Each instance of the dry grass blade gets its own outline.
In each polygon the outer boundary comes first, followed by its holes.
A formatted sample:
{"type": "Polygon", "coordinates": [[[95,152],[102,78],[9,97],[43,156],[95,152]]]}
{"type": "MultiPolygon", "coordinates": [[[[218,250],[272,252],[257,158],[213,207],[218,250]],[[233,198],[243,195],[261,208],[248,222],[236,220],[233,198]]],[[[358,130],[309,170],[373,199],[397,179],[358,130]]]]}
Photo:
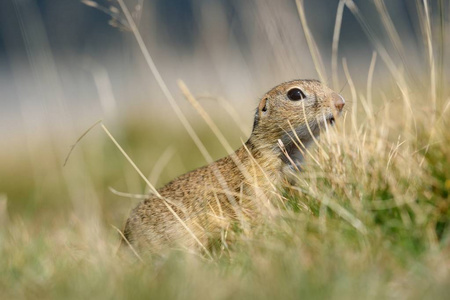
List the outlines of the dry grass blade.
{"type": "Polygon", "coordinates": [[[319,50],[311,33],[308,26],[305,13],[303,4],[303,0],[296,0],[296,4],[298,12],[302,25],[303,29],[313,61],[320,80],[326,84],[326,74],[325,69],[319,50]]]}
{"type": "Polygon", "coordinates": [[[148,186],[151,190],[151,192],[159,198],[162,198],[158,191],[156,189],[149,181],[140,170],[134,162],[128,155],[109,131],[104,125],[105,124],[101,123],[102,128],[115,145],[117,147],[127,160],[148,186]]]}
{"type": "Polygon", "coordinates": [[[411,74],[403,45],[399,35],[386,7],[384,0],[375,0],[374,3],[383,23],[384,28],[387,33],[390,40],[398,54],[402,62],[402,66],[406,68],[407,74],[409,75],[411,74]]]}
{"type": "MultiPolygon", "coordinates": [[[[101,124],[102,129],[105,131],[108,136],[129,162],[151,190],[164,204],[166,207],[174,216],[193,238],[205,252],[210,259],[212,259],[212,256],[206,248],[192,231],[186,224],[178,215],[168,203],[167,199],[164,199],[155,188],[144,175],[133,161],[123,149],[120,145],[105,126],[101,124]]],[[[169,202],[172,204],[174,203],[169,202]]]]}
{"type": "Polygon", "coordinates": [[[240,120],[240,119],[237,112],[236,111],[230,103],[224,99],[220,97],[218,99],[219,104],[226,110],[229,115],[233,120],[243,134],[245,134],[247,133],[247,129],[243,124],[242,120],[240,120]]]}
{"type": "MultiPolygon", "coordinates": [[[[308,193],[308,195],[314,198],[320,202],[320,203],[329,208],[341,217],[350,224],[362,234],[367,234],[367,229],[363,222],[356,217],[347,210],[340,205],[335,201],[333,201],[325,195],[318,195],[314,192],[313,194],[297,187],[291,187],[296,190],[302,193],[308,193]]],[[[323,216],[326,214],[322,214],[323,216]]]]}
{"type": "Polygon", "coordinates": [[[424,9],[424,13],[425,17],[422,19],[425,19],[425,38],[428,54],[428,61],[430,69],[430,84],[431,98],[433,107],[432,108],[432,125],[436,121],[437,105],[437,97],[436,90],[437,92],[436,70],[436,66],[435,62],[433,44],[433,40],[431,26],[430,16],[428,0],[423,0],[424,9]]]}
{"type": "Polygon", "coordinates": [[[291,137],[289,133],[285,131],[290,137],[291,139],[295,144],[295,145],[302,154],[307,153],[321,169],[322,167],[319,161],[318,160],[304,144],[299,137],[295,129],[292,125],[291,122],[288,121],[291,131],[294,135],[294,137],[291,137]],[[294,138],[295,136],[295,140],[294,138]]]}
{"type": "Polygon", "coordinates": [[[178,80],[178,85],[184,96],[197,111],[201,116],[218,139],[221,144],[229,154],[233,153],[234,149],[232,148],[223,134],[205,110],[201,106],[200,104],[191,93],[186,85],[183,80],[178,80]]]}
{"type": "Polygon", "coordinates": [[[345,0],[340,0],[338,6],[336,14],[336,18],[333,36],[332,49],[332,56],[331,60],[333,85],[333,89],[338,90],[339,88],[338,69],[338,51],[340,35],[342,20],[345,4],[345,0]]]}
{"type": "Polygon", "coordinates": [[[111,224],[111,228],[112,227],[119,233],[122,238],[127,244],[130,248],[135,256],[143,263],[144,261],[140,255],[137,252],[134,248],[126,238],[123,234],[121,230],[115,226],[111,224]]]}
{"type": "Polygon", "coordinates": [[[69,159],[71,154],[76,146],[91,130],[96,126],[102,122],[102,120],[99,120],[89,127],[76,141],[71,147],[64,161],[63,167],[64,166],[67,164],[67,163],[69,159]]]}
{"type": "Polygon", "coordinates": [[[154,165],[150,174],[148,177],[150,182],[152,182],[157,183],[161,174],[163,170],[169,162],[170,160],[176,152],[175,148],[172,147],[168,147],[159,158],[154,165]]]}
{"type": "Polygon", "coordinates": [[[290,163],[294,168],[297,172],[301,172],[300,171],[295,163],[290,156],[286,148],[281,139],[278,139],[278,145],[282,152],[289,161],[290,163]]]}
{"type": "Polygon", "coordinates": [[[359,23],[369,39],[373,44],[381,58],[390,72],[394,77],[396,79],[396,83],[402,94],[402,98],[405,105],[404,109],[405,113],[404,120],[405,118],[405,126],[409,127],[412,119],[415,128],[417,127],[415,118],[409,93],[408,94],[409,88],[407,84],[402,72],[397,66],[392,58],[389,54],[385,47],[380,41],[372,29],[367,23],[361,13],[359,9],[353,0],[346,0],[346,4],[359,23]]]}
{"type": "Polygon", "coordinates": [[[348,84],[349,84],[352,97],[352,104],[353,102],[352,109],[352,123],[355,134],[356,133],[358,132],[357,117],[357,98],[358,100],[356,88],[352,78],[350,74],[350,72],[348,68],[347,59],[343,57],[343,65],[344,73],[347,79],[348,84]]]}
{"type": "MultiPolygon", "coordinates": [[[[250,183],[256,180],[251,175],[244,164],[240,160],[233,149],[228,142],[223,134],[214,122],[200,104],[190,92],[188,88],[182,80],[179,80],[178,84],[183,94],[190,103],[197,111],[213,132],[218,139],[221,144],[229,154],[230,157],[238,168],[246,180],[250,183]]],[[[229,189],[223,176],[219,170],[214,169],[214,173],[224,189],[226,195],[229,195],[229,189]]],[[[269,185],[275,192],[276,188],[272,183],[270,179],[263,168],[260,167],[261,172],[263,173],[269,185]]],[[[264,201],[267,201],[266,197],[257,190],[255,190],[255,194],[260,194],[264,201]]],[[[232,197],[228,197],[230,202],[233,203],[235,202],[232,197]]],[[[252,156],[250,152],[250,156],[252,156]]]]}
{"type": "Polygon", "coordinates": [[[116,7],[111,5],[108,7],[100,5],[95,1],[87,0],[81,0],[82,3],[88,6],[96,9],[110,16],[111,20],[109,22],[110,25],[124,31],[129,31],[130,29],[126,20],[125,21],[121,15],[120,17],[119,11],[116,7]]]}
{"type": "Polygon", "coordinates": [[[138,43],[140,49],[152,73],[170,105],[188,133],[208,163],[213,162],[213,159],[184,115],[181,109],[175,100],[172,94],[168,88],[165,82],[157,68],[134,21],[128,9],[123,0],[117,0],[126,17],[130,25],[132,31],[138,43]]]}
{"type": "Polygon", "coordinates": [[[122,192],[118,191],[115,189],[111,187],[108,187],[109,191],[110,191],[114,194],[121,197],[130,198],[139,199],[143,200],[148,198],[148,195],[142,194],[135,194],[122,192]]]}
{"type": "Polygon", "coordinates": [[[203,108],[200,104],[191,93],[188,88],[182,80],[179,80],[178,84],[184,96],[197,111],[213,132],[218,139],[221,144],[228,153],[240,170],[245,177],[250,181],[251,177],[246,169],[242,163],[234,153],[234,150],[228,142],[223,134],[208,114],[203,108]]]}
{"type": "Polygon", "coordinates": [[[372,95],[373,77],[376,64],[377,54],[374,50],[372,57],[369,69],[367,81],[367,100],[371,106],[372,103],[372,95]]]}
{"type": "Polygon", "coordinates": [[[303,115],[306,126],[307,129],[314,143],[321,151],[324,157],[328,160],[329,158],[328,154],[325,152],[323,148],[320,144],[315,136],[312,131],[309,123],[307,119],[306,111],[305,107],[305,103],[306,102],[302,101],[302,107],[303,115]]]}

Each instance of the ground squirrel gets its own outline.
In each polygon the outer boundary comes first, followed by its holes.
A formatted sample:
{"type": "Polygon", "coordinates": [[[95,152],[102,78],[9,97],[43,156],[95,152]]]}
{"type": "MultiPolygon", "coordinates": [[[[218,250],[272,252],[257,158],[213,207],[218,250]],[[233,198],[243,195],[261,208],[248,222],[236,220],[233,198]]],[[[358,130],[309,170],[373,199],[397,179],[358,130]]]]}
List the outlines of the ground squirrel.
{"type": "Polygon", "coordinates": [[[210,164],[180,176],[158,190],[159,195],[152,195],[133,209],[125,225],[123,244],[129,244],[141,250],[157,251],[170,245],[191,248],[199,247],[206,248],[210,247],[212,242],[223,240],[223,235],[232,224],[252,224],[252,220],[264,210],[270,210],[270,200],[276,193],[276,189],[283,179],[286,169],[296,169],[302,159],[303,149],[313,141],[312,135],[318,136],[321,128],[334,123],[335,116],[340,113],[345,103],[342,97],[317,80],[295,80],[277,85],[262,97],[255,114],[252,133],[246,143],[233,153],[210,164]]]}

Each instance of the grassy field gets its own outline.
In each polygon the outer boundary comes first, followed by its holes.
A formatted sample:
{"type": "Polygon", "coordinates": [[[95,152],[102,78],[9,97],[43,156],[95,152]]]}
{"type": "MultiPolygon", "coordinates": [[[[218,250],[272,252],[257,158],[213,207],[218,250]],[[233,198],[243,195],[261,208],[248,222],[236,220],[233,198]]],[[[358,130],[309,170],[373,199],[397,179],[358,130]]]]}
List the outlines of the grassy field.
{"type": "MultiPolygon", "coordinates": [[[[133,168],[98,125],[75,148],[66,166],[64,160],[77,135],[64,136],[53,134],[29,137],[26,141],[11,142],[0,153],[0,299],[43,298],[107,298],[247,299],[251,298],[270,299],[328,298],[339,299],[447,299],[450,289],[450,100],[448,88],[439,84],[445,77],[423,74],[414,75],[429,88],[418,88],[405,74],[388,74],[397,87],[375,92],[354,85],[348,73],[346,94],[348,102],[345,114],[311,149],[301,173],[297,174],[294,184],[280,187],[279,193],[284,204],[275,217],[269,218],[247,235],[236,231],[236,240],[230,245],[213,253],[213,260],[202,254],[175,249],[164,257],[116,256],[120,238],[116,228],[121,229],[130,211],[140,200],[120,193],[139,195],[147,194],[148,189],[133,168]]],[[[172,121],[169,127],[157,115],[147,114],[144,107],[140,113],[123,115],[114,125],[108,127],[123,148],[157,187],[187,171],[205,164],[204,159],[180,123],[172,121]]],[[[208,127],[196,121],[194,128],[214,158],[227,154],[208,127]]],[[[218,125],[235,149],[240,145],[238,124],[225,122],[218,125]]]]}
{"type": "MultiPolygon", "coordinates": [[[[285,197],[286,205],[277,218],[268,220],[248,236],[241,235],[230,248],[216,252],[213,262],[200,255],[175,250],[165,259],[144,257],[144,261],[115,256],[120,237],[111,224],[120,229],[129,211],[139,200],[114,195],[107,188],[138,194],[145,194],[145,187],[132,168],[105,134],[98,129],[90,133],[75,150],[66,167],[62,167],[64,152],[44,141],[35,144],[30,153],[24,151],[24,147],[3,153],[0,190],[4,193],[1,200],[0,263],[0,298],[83,298],[162,297],[196,299],[241,297],[282,298],[314,297],[325,298],[445,298],[450,288],[450,198],[450,134],[447,129],[448,114],[438,114],[434,123],[430,114],[420,108],[418,99],[411,99],[414,115],[399,118],[396,112],[403,104],[380,104],[378,114],[358,113],[358,122],[353,122],[353,104],[335,130],[323,135],[319,145],[313,147],[305,165],[304,173],[299,174],[295,185],[282,187],[280,194],[285,197]]],[[[155,125],[128,117],[113,131],[121,144],[147,175],[152,173],[152,167],[162,168],[158,181],[155,173],[149,177],[160,185],[176,175],[205,163],[198,151],[184,132],[176,129],[154,130],[155,125]]],[[[216,158],[225,154],[208,130],[199,125],[197,131],[216,158]]],[[[448,99],[441,107],[449,106],[448,99]]]]}

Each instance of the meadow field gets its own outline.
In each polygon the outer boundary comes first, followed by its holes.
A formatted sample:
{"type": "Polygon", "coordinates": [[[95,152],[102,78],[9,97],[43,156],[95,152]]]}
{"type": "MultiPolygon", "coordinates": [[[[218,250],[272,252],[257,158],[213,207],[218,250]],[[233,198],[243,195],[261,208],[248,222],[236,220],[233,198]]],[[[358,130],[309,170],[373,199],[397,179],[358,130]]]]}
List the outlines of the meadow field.
{"type": "MultiPolygon", "coordinates": [[[[347,102],[344,112],[333,128],[328,128],[310,149],[302,170],[291,184],[279,187],[277,213],[248,233],[234,230],[234,243],[219,247],[207,255],[174,248],[163,255],[117,255],[120,238],[119,234],[130,211],[150,191],[148,187],[102,126],[108,129],[118,143],[153,185],[160,187],[177,176],[205,164],[206,160],[173,111],[165,110],[170,116],[163,115],[151,104],[141,104],[125,112],[117,114],[83,134],[96,121],[70,130],[48,125],[43,134],[28,133],[24,138],[10,138],[0,151],[0,299],[7,299],[140,299],[315,299],[447,299],[450,292],[450,94],[448,83],[449,25],[447,15],[438,13],[435,18],[424,9],[420,15],[423,26],[421,63],[398,46],[403,44],[388,19],[384,24],[397,53],[389,52],[383,42],[373,38],[374,49],[362,71],[352,72],[346,64],[349,59],[333,60],[342,72],[334,73],[323,66],[319,48],[302,15],[302,1],[296,1],[318,77],[330,81],[329,85],[340,89],[347,102]],[[381,76],[374,76],[376,65],[386,66],[381,76]]],[[[196,97],[235,150],[250,133],[253,111],[246,108],[258,105],[255,99],[242,111],[249,119],[241,120],[239,103],[230,103],[216,95],[205,97],[196,92],[196,97]]],[[[216,159],[228,154],[217,137],[195,108],[182,97],[175,99],[190,110],[186,118],[211,156],[216,159]]],[[[345,7],[364,23],[352,1],[341,1],[345,7]]],[[[147,47],[141,45],[137,54],[152,55],[147,47]]],[[[139,41],[138,28],[131,28],[129,35],[139,41]]],[[[169,92],[159,96],[164,102],[173,95],[169,92]]],[[[427,1],[417,1],[418,7],[425,9],[427,1]]],[[[165,89],[165,77],[157,85],[165,89]]],[[[146,60],[146,66],[152,68],[152,61],[146,60]]],[[[380,19],[390,16],[379,13],[380,19]]]]}

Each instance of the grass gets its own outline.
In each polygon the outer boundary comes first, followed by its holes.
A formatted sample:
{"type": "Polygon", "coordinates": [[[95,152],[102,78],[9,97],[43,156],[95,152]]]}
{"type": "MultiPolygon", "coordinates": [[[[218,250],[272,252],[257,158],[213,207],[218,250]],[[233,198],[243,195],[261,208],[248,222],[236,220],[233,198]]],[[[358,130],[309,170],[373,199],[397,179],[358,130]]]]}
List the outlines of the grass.
{"type": "MultiPolygon", "coordinates": [[[[421,129],[415,138],[389,138],[385,113],[357,128],[341,125],[336,132],[322,137],[320,147],[313,147],[304,172],[299,174],[295,185],[285,187],[279,192],[287,198],[287,208],[277,218],[267,221],[248,236],[241,235],[229,250],[216,252],[213,262],[197,255],[174,249],[166,258],[145,258],[143,263],[136,259],[115,256],[119,238],[111,224],[120,228],[129,210],[138,201],[115,196],[108,191],[108,185],[125,192],[143,194],[145,186],[112,143],[98,130],[91,133],[74,152],[65,170],[55,163],[52,170],[43,157],[39,169],[30,174],[25,171],[32,169],[24,154],[15,161],[12,175],[2,174],[0,189],[8,195],[8,212],[2,211],[2,226],[0,232],[1,257],[0,296],[4,298],[69,298],[92,297],[105,298],[154,297],[196,299],[201,298],[275,298],[317,297],[322,298],[444,298],[449,291],[450,238],[449,221],[450,136],[444,125],[445,118],[433,128],[428,128],[425,118],[416,121],[421,129]],[[81,168],[82,173],[66,175],[81,168]],[[433,129],[435,138],[429,137],[433,129]],[[74,196],[72,189],[79,189],[74,196]]],[[[144,124],[131,118],[123,124],[119,141],[147,175],[159,156],[150,152],[162,153],[170,142],[175,141],[174,148],[183,150],[175,153],[158,185],[170,179],[176,174],[205,162],[183,131],[160,131],[153,137],[155,124],[144,124]],[[180,167],[180,160],[188,165],[180,167]]],[[[209,133],[196,129],[203,141],[213,140],[209,133]]],[[[206,143],[208,149],[220,149],[216,142],[206,143]]],[[[405,125],[393,119],[393,131],[405,125]]],[[[59,160],[50,153],[47,160],[59,160]]],[[[221,156],[223,150],[214,153],[221,156]]]]}
{"type": "MultiPolygon", "coordinates": [[[[304,171],[296,175],[294,184],[281,187],[279,192],[287,204],[276,217],[267,220],[247,235],[236,230],[236,240],[229,248],[216,250],[212,261],[202,255],[175,249],[164,257],[143,257],[143,261],[116,255],[119,237],[113,226],[121,228],[130,210],[139,200],[120,197],[111,193],[107,187],[133,194],[145,194],[148,189],[133,168],[103,132],[95,129],[87,135],[73,153],[66,167],[62,166],[68,147],[53,136],[38,138],[34,143],[1,152],[0,213],[0,298],[171,298],[194,299],[259,298],[263,299],[290,298],[378,299],[383,298],[444,299],[450,291],[450,136],[448,125],[450,100],[448,91],[442,86],[432,103],[437,109],[429,109],[424,103],[433,88],[420,92],[403,76],[398,90],[384,90],[369,97],[366,90],[352,85],[351,74],[346,72],[353,98],[346,115],[338,122],[337,127],[324,133],[318,145],[313,146],[304,164],[304,171]]],[[[117,127],[109,128],[120,144],[147,176],[156,165],[161,171],[150,176],[157,187],[185,171],[205,164],[205,159],[181,126],[162,126],[156,116],[141,117],[131,114],[122,117],[117,127]]],[[[226,154],[221,144],[205,125],[197,124],[192,129],[215,159],[226,154]]],[[[235,134],[240,126],[228,123],[217,125],[234,149],[241,143],[235,134]]],[[[424,82],[436,82],[421,74],[424,82]]],[[[395,79],[402,75],[396,71],[391,76],[395,79]]]]}

